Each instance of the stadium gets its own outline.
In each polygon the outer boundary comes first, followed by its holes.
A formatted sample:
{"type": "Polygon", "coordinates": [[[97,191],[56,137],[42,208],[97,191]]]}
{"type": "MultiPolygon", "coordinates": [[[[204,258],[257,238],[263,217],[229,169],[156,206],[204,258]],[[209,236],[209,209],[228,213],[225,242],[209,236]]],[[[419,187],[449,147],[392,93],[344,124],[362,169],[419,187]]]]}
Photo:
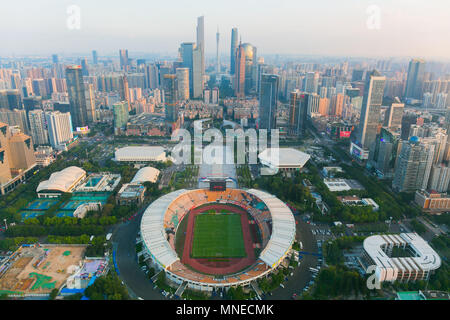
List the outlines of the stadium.
{"type": "Polygon", "coordinates": [[[247,190],[230,188],[226,188],[226,182],[211,184],[210,188],[190,190],[183,189],[172,192],[161,197],[148,206],[142,217],[140,229],[146,257],[160,270],[164,270],[167,278],[178,288],[177,293],[181,294],[185,288],[210,292],[237,286],[252,286],[258,278],[266,277],[278,267],[288,255],[295,238],[296,224],[292,213],[285,203],[274,196],[263,191],[252,189],[247,190]]]}

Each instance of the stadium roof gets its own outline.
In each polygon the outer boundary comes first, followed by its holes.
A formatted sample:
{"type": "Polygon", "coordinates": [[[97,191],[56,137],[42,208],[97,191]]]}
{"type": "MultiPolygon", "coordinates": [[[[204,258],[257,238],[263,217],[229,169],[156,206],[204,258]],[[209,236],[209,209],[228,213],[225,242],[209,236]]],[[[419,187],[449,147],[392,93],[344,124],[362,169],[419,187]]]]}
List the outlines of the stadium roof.
{"type": "Polygon", "coordinates": [[[156,182],[160,173],[161,172],[157,169],[152,167],[145,167],[138,170],[138,171],[135,175],[131,182],[131,183],[135,183],[152,182],[156,182]]]}
{"type": "Polygon", "coordinates": [[[310,155],[295,149],[291,148],[267,148],[257,156],[263,164],[273,167],[284,168],[302,168],[310,158],[310,155]]]}
{"type": "MultiPolygon", "coordinates": [[[[143,215],[141,222],[141,234],[144,244],[155,259],[162,267],[167,268],[180,259],[166,238],[164,226],[164,217],[171,203],[184,193],[192,190],[181,189],[165,195],[159,198],[147,207],[143,215]]],[[[296,226],[293,214],[286,204],[274,196],[259,190],[252,189],[245,191],[254,195],[264,202],[271,214],[272,220],[272,233],[268,243],[259,258],[270,267],[275,268],[285,256],[295,239],[296,226]]]]}
{"type": "Polygon", "coordinates": [[[256,196],[264,202],[271,213],[272,221],[272,233],[268,243],[260,255],[260,259],[273,268],[277,266],[285,256],[295,239],[296,227],[294,216],[286,204],[276,197],[272,195],[262,191],[254,189],[246,190],[246,191],[256,196]]]}
{"type": "Polygon", "coordinates": [[[86,172],[82,169],[76,166],[72,166],[64,169],[60,171],[52,173],[49,179],[44,181],[40,182],[37,188],[36,192],[39,192],[43,190],[57,190],[63,192],[70,192],[81,179],[86,176],[86,172]]]}
{"type": "Polygon", "coordinates": [[[141,222],[141,234],[144,244],[155,258],[157,262],[165,268],[167,268],[179,259],[176,253],[170,245],[165,236],[164,221],[164,217],[169,206],[174,200],[187,191],[184,188],[165,195],[156,200],[148,206],[143,215],[141,222]]]}
{"type": "Polygon", "coordinates": [[[121,148],[115,151],[115,159],[118,161],[166,161],[165,150],[163,147],[157,146],[129,146],[127,147],[121,148]]]}
{"type": "Polygon", "coordinates": [[[379,270],[382,280],[390,281],[396,278],[398,269],[407,270],[416,270],[431,271],[439,268],[441,264],[441,260],[439,256],[424,239],[415,233],[403,233],[399,234],[391,234],[370,236],[364,240],[363,245],[364,249],[371,258],[376,264],[379,270]],[[391,258],[383,251],[382,246],[405,246],[407,245],[415,252],[415,256],[405,257],[391,258]]]}

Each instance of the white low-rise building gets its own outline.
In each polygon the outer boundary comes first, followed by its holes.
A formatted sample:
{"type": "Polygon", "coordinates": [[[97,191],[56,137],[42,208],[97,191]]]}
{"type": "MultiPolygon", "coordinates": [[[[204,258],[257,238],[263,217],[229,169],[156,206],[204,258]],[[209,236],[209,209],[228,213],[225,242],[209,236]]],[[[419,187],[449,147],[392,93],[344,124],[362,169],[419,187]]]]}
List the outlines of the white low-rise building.
{"type": "Polygon", "coordinates": [[[49,179],[41,182],[39,184],[36,191],[39,197],[57,197],[61,195],[61,193],[71,192],[86,176],[86,171],[78,167],[72,166],[64,169],[60,171],[52,173],[49,179]]]}
{"type": "Polygon", "coordinates": [[[258,156],[260,163],[272,169],[276,169],[286,171],[298,170],[302,169],[307,162],[310,158],[310,155],[308,154],[292,148],[268,148],[261,152],[258,156]]]}
{"type": "Polygon", "coordinates": [[[115,151],[115,160],[122,162],[163,162],[167,160],[166,153],[164,148],[159,146],[130,146],[122,148],[115,151]]]}

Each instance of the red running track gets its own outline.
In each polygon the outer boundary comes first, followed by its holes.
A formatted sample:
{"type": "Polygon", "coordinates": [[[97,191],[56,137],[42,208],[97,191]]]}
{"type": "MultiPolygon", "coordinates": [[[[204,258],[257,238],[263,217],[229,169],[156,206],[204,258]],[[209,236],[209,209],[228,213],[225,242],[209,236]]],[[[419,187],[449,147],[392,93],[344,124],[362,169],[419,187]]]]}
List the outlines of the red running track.
{"type": "Polygon", "coordinates": [[[246,211],[230,205],[218,204],[211,204],[194,209],[189,213],[186,234],[185,244],[183,252],[182,263],[190,266],[201,273],[216,275],[223,275],[235,273],[247,267],[255,262],[255,257],[249,224],[246,211]],[[222,209],[227,210],[240,215],[245,249],[247,256],[243,258],[228,258],[223,261],[212,261],[209,259],[199,259],[191,258],[195,218],[199,214],[212,209],[218,212],[222,209]]]}

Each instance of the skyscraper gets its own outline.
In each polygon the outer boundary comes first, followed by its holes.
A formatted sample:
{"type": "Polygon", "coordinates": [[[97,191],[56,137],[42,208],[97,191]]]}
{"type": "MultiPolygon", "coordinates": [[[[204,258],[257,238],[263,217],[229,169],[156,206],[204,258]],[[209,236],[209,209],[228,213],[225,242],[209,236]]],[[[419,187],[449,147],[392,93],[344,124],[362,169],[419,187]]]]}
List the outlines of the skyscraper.
{"type": "Polygon", "coordinates": [[[33,140],[36,145],[44,145],[49,143],[48,134],[47,129],[45,123],[45,114],[43,110],[37,109],[29,111],[28,115],[30,126],[30,130],[33,140]]]}
{"type": "Polygon", "coordinates": [[[374,69],[367,77],[364,91],[363,102],[358,133],[357,138],[362,147],[371,150],[375,141],[379,123],[380,125],[380,110],[382,102],[386,78],[382,76],[374,69]]]}
{"type": "Polygon", "coordinates": [[[193,92],[192,97],[195,98],[199,98],[202,96],[204,87],[203,77],[204,73],[202,71],[202,52],[201,47],[197,46],[193,51],[192,55],[193,59],[193,68],[192,66],[193,74],[193,92]]]}
{"type": "Polygon", "coordinates": [[[254,47],[249,43],[245,43],[241,45],[244,49],[245,59],[245,94],[249,94],[252,89],[255,88],[256,81],[254,81],[256,77],[254,67],[256,63],[256,48],[254,47]]]}
{"type": "Polygon", "coordinates": [[[217,29],[216,38],[216,69],[217,73],[220,73],[220,65],[219,48],[220,36],[219,29],[217,29]]]}
{"type": "Polygon", "coordinates": [[[113,105],[114,123],[114,129],[121,129],[125,127],[128,121],[129,116],[128,109],[128,105],[127,101],[121,101],[123,102],[116,103],[113,105]]]}
{"type": "Polygon", "coordinates": [[[83,58],[82,60],[81,58],[81,62],[82,74],[84,76],[89,76],[88,63],[87,58],[83,58]]]}
{"type": "Polygon", "coordinates": [[[66,79],[69,98],[71,114],[73,123],[73,127],[81,127],[86,126],[88,122],[88,118],[86,105],[85,90],[82,74],[81,66],[70,66],[66,68],[66,79]]]}
{"type": "Polygon", "coordinates": [[[124,71],[128,71],[129,69],[129,63],[128,54],[128,50],[124,49],[120,49],[122,50],[119,50],[120,64],[120,68],[124,71]]]}
{"type": "Polygon", "coordinates": [[[176,124],[178,120],[178,101],[177,96],[178,98],[177,87],[177,78],[175,74],[169,74],[164,76],[164,80],[163,84],[165,99],[165,115],[166,125],[168,133],[172,133],[176,128],[176,124]]]}
{"type": "Polygon", "coordinates": [[[194,43],[191,42],[181,43],[180,50],[180,55],[183,61],[182,66],[189,69],[189,83],[190,97],[195,98],[201,97],[203,90],[203,76],[201,70],[201,51],[199,47],[194,43]]]}
{"type": "Polygon", "coordinates": [[[393,182],[392,186],[395,191],[404,192],[413,192],[420,189],[426,189],[428,184],[430,174],[433,163],[434,151],[434,145],[421,143],[418,137],[413,136],[409,141],[402,143],[401,150],[396,163],[393,182]]]}
{"type": "Polygon", "coordinates": [[[305,131],[307,113],[308,103],[308,94],[303,93],[298,90],[290,93],[290,101],[289,106],[290,104],[289,119],[289,134],[294,135],[302,135],[305,131]]]}
{"type": "Polygon", "coordinates": [[[203,92],[203,77],[205,73],[205,48],[204,27],[204,16],[201,16],[197,18],[197,26],[196,30],[197,34],[197,48],[198,48],[200,52],[200,56],[201,64],[200,63],[201,71],[202,87],[201,91],[203,92]]]}
{"type": "Polygon", "coordinates": [[[316,93],[318,92],[319,74],[316,72],[308,72],[305,77],[305,83],[304,88],[305,92],[310,93],[316,93]]]}
{"type": "Polygon", "coordinates": [[[235,74],[236,68],[235,62],[236,60],[236,52],[238,45],[238,31],[237,27],[232,29],[231,38],[230,58],[230,73],[231,75],[235,74]]]}
{"type": "Polygon", "coordinates": [[[261,90],[259,100],[259,129],[266,129],[269,131],[276,128],[276,117],[278,100],[279,88],[279,76],[271,74],[263,74],[261,78],[261,90]]]}
{"type": "Polygon", "coordinates": [[[86,100],[87,117],[88,123],[92,124],[96,121],[95,110],[95,102],[94,85],[89,83],[85,86],[86,88],[85,92],[86,100]]]}
{"type": "Polygon", "coordinates": [[[28,121],[27,120],[26,112],[24,109],[18,110],[20,109],[7,110],[9,109],[0,109],[0,122],[6,123],[10,126],[19,126],[22,131],[23,132],[27,134],[29,133],[28,121]]]}
{"type": "Polygon", "coordinates": [[[394,101],[389,108],[388,111],[385,116],[385,126],[386,126],[390,129],[395,131],[401,129],[402,119],[403,116],[404,104],[400,102],[399,98],[397,96],[394,101]]]}
{"type": "Polygon", "coordinates": [[[98,55],[96,50],[93,50],[92,53],[93,60],[93,64],[96,65],[98,64],[98,55]]]}
{"type": "Polygon", "coordinates": [[[67,142],[73,139],[73,131],[71,115],[70,113],[62,113],[58,111],[48,112],[45,115],[48,129],[48,133],[51,146],[56,149],[64,149],[63,145],[67,142]]]}
{"type": "Polygon", "coordinates": [[[245,71],[246,73],[245,64],[245,50],[242,44],[240,44],[236,50],[235,63],[234,83],[233,81],[235,95],[239,98],[243,98],[245,95],[245,71]]]}
{"type": "Polygon", "coordinates": [[[405,98],[409,98],[422,99],[422,92],[423,80],[425,68],[425,61],[421,59],[412,59],[409,64],[406,84],[404,96],[405,98]]]}
{"type": "Polygon", "coordinates": [[[55,64],[59,63],[58,55],[57,54],[53,54],[52,57],[52,62],[55,64]]]}
{"type": "Polygon", "coordinates": [[[187,68],[177,68],[176,71],[177,82],[178,88],[178,99],[182,101],[188,100],[189,98],[189,69],[187,68]]]}

